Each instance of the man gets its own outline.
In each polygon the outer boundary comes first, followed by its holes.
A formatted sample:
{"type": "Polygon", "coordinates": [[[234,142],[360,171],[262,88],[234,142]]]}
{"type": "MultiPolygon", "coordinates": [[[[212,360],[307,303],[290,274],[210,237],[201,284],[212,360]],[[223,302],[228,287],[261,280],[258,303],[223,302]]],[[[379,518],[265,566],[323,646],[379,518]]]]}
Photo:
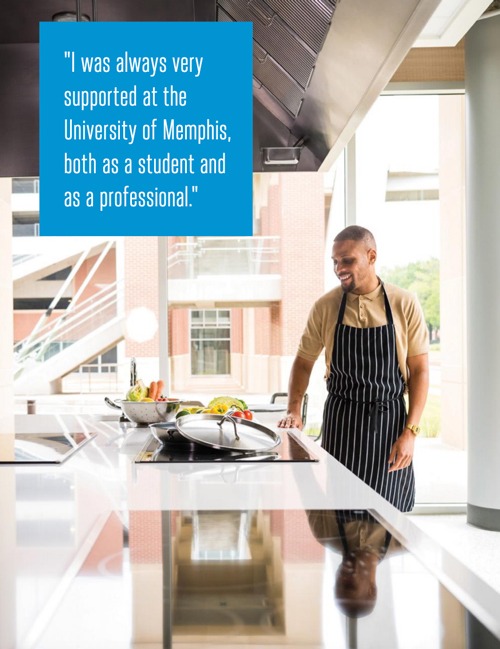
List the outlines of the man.
{"type": "Polygon", "coordinates": [[[401,511],[411,511],[415,498],[415,483],[412,462],[415,440],[428,393],[428,332],[423,313],[416,297],[410,292],[382,282],[374,272],[377,255],[375,239],[367,229],[350,225],[336,236],[333,247],[334,271],[342,285],[320,298],[313,306],[291,370],[287,414],[279,423],[280,428],[302,427],[300,415],[301,405],[315,361],[325,347],[328,394],[323,414],[322,447],[401,511]],[[409,391],[409,411],[406,415],[404,393],[409,391]]]}
{"type": "Polygon", "coordinates": [[[385,557],[404,551],[401,545],[367,511],[331,510],[306,510],[310,528],[313,535],[319,543],[332,552],[341,554],[342,558],[334,578],[334,600],[339,610],[348,618],[359,618],[371,614],[376,604],[377,596],[376,574],[377,568],[385,557]]]}

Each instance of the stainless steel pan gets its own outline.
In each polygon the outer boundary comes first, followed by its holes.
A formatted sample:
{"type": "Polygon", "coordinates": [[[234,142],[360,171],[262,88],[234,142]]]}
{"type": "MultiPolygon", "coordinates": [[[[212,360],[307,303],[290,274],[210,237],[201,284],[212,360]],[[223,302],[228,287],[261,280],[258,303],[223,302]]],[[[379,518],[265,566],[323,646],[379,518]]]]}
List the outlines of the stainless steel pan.
{"type": "Polygon", "coordinates": [[[150,425],[153,434],[159,442],[168,444],[189,442],[224,451],[247,453],[265,452],[277,446],[281,441],[280,435],[259,423],[239,418],[232,417],[230,412],[223,416],[217,414],[205,413],[183,416],[176,420],[176,430],[172,429],[172,424],[154,424],[150,425]]]}

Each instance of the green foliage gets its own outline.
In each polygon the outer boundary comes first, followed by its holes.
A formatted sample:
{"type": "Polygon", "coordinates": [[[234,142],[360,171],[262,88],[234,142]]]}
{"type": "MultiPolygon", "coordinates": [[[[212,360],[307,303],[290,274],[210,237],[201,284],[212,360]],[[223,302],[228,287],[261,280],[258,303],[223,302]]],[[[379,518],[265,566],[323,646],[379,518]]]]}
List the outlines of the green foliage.
{"type": "Polygon", "coordinates": [[[422,306],[425,318],[429,329],[439,329],[440,325],[440,271],[439,260],[434,257],[424,262],[413,262],[403,267],[401,266],[390,269],[385,268],[381,270],[381,275],[383,279],[389,283],[399,286],[416,294],[422,306]]]}
{"type": "MultiPolygon", "coordinates": [[[[441,395],[429,394],[427,398],[426,404],[420,423],[421,431],[418,438],[436,438],[440,436],[441,430],[441,395]]],[[[405,395],[406,408],[407,412],[409,408],[409,402],[408,395],[405,395]]]]}
{"type": "Polygon", "coordinates": [[[433,395],[428,395],[427,401],[420,424],[421,430],[419,437],[434,438],[439,437],[441,430],[441,396],[433,395]]]}

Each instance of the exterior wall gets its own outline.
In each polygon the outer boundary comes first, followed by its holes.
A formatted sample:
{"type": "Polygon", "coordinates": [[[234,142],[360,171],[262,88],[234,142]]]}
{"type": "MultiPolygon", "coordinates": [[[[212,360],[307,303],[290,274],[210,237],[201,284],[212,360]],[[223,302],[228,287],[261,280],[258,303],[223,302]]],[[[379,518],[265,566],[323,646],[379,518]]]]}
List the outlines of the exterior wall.
{"type": "MultiPolygon", "coordinates": [[[[169,315],[169,342],[174,390],[213,390],[217,381],[236,391],[271,392],[285,390],[288,377],[288,370],[313,301],[323,292],[324,192],[322,174],[271,174],[264,184],[266,193],[260,208],[260,229],[262,236],[280,236],[279,271],[283,290],[282,302],[266,307],[235,308],[231,310],[231,379],[190,377],[189,309],[172,309],[169,315]]],[[[112,283],[119,277],[123,280],[125,289],[123,302],[120,306],[126,317],[136,308],[150,308],[158,321],[158,240],[153,237],[126,237],[120,241],[119,270],[116,249],[109,252],[82,296],[82,301],[95,294],[105,285],[112,283]]],[[[127,369],[129,357],[137,357],[139,375],[146,381],[158,379],[159,335],[157,331],[150,341],[136,342],[127,334],[119,360],[127,369]]],[[[15,335],[9,339],[21,340],[29,334],[42,314],[42,310],[15,313],[15,335]]],[[[72,294],[77,291],[97,260],[96,255],[84,262],[75,279],[72,294]]],[[[173,252],[174,244],[186,238],[169,237],[169,251],[173,252]]],[[[60,312],[56,311],[51,319],[57,318],[60,312]]]]}
{"type": "Polygon", "coordinates": [[[239,308],[234,308],[236,309],[231,309],[231,354],[241,354],[243,350],[243,309],[239,308]]]}
{"type": "Polygon", "coordinates": [[[260,355],[269,355],[271,352],[271,309],[268,307],[254,309],[255,317],[255,354],[260,355]]]}
{"type": "MultiPolygon", "coordinates": [[[[158,237],[124,237],[124,278],[125,294],[124,305],[126,318],[135,309],[144,307],[153,312],[157,322],[159,317],[158,304],[158,237]]],[[[125,360],[135,356],[137,362],[138,376],[148,383],[159,378],[159,335],[158,329],[152,338],[144,342],[133,341],[127,333],[125,337],[125,360]]]]}
{"type": "Polygon", "coordinates": [[[172,309],[169,314],[169,346],[170,354],[173,356],[189,354],[189,328],[190,324],[189,311],[188,309],[172,309]]]}
{"type": "Polygon", "coordinates": [[[244,364],[243,351],[243,317],[244,309],[240,308],[231,309],[231,357],[230,361],[231,365],[231,376],[241,387],[243,384],[243,368],[244,364]]]}
{"type": "MultiPolygon", "coordinates": [[[[158,242],[156,237],[125,237],[125,311],[128,315],[134,308],[145,307],[152,310],[158,321],[158,242]]],[[[126,338],[126,357],[159,358],[159,336],[158,331],[152,339],[142,343],[126,338]]]]}
{"type": "Polygon", "coordinates": [[[242,360],[242,384],[245,390],[251,393],[273,393],[287,390],[289,371],[312,304],[324,291],[325,198],[322,174],[273,174],[272,182],[267,183],[267,200],[262,201],[261,214],[261,231],[263,236],[275,235],[280,236],[280,261],[279,268],[282,286],[282,299],[280,303],[267,307],[244,309],[244,352],[242,360]]]}
{"type": "Polygon", "coordinates": [[[190,321],[188,309],[172,309],[169,314],[169,352],[171,360],[171,385],[174,390],[186,390],[189,383],[190,373],[189,326],[190,321]]]}
{"type": "MultiPolygon", "coordinates": [[[[114,248],[111,248],[97,270],[80,298],[80,302],[87,299],[101,290],[105,285],[114,283],[116,280],[116,252],[114,248]]],[[[76,293],[89,273],[100,255],[96,255],[85,260],[76,275],[74,281],[74,293],[76,293]]]]}
{"type": "MultiPolygon", "coordinates": [[[[32,331],[43,313],[43,310],[18,310],[13,313],[14,319],[14,342],[20,341],[26,338],[32,331]]],[[[62,311],[57,310],[48,318],[47,324],[56,319],[61,315],[62,311]]]]}
{"type": "MultiPolygon", "coordinates": [[[[116,281],[116,251],[112,248],[104,259],[87,287],[80,298],[80,303],[97,293],[105,286],[116,281]]],[[[38,310],[15,310],[14,315],[14,342],[22,340],[29,335],[45,311],[38,308],[38,310]]],[[[23,293],[30,297],[40,297],[39,290],[39,285],[44,284],[46,293],[50,298],[54,296],[62,282],[53,281],[34,281],[32,289],[28,283],[23,293]]],[[[98,254],[84,261],[76,275],[68,294],[70,296],[76,293],[97,260],[98,254]]],[[[57,309],[47,322],[51,322],[59,317],[63,310],[57,309]]],[[[15,292],[17,298],[20,292],[15,292]]]]}
{"type": "MultiPolygon", "coordinates": [[[[283,289],[283,301],[267,307],[235,308],[231,310],[231,378],[191,377],[190,362],[189,309],[171,309],[169,316],[169,346],[172,369],[172,389],[177,390],[215,390],[218,383],[234,391],[265,392],[284,391],[288,378],[288,370],[313,301],[323,290],[324,198],[323,180],[321,174],[270,174],[263,185],[263,199],[259,207],[260,233],[264,236],[280,236],[279,272],[283,289]]],[[[82,296],[82,301],[97,293],[104,286],[122,278],[125,287],[123,303],[118,306],[127,316],[136,308],[150,308],[158,321],[158,240],[152,237],[126,237],[120,240],[119,265],[117,270],[117,253],[114,248],[108,253],[82,296]]],[[[120,376],[128,385],[128,360],[133,356],[137,359],[139,375],[147,382],[158,378],[159,336],[157,331],[150,341],[136,342],[127,334],[119,360],[123,365],[120,376]]],[[[21,340],[30,333],[44,311],[17,311],[14,316],[15,324],[14,340],[21,340]]],[[[97,260],[96,255],[84,262],[74,281],[71,294],[77,291],[97,260]]],[[[186,237],[170,237],[168,243],[170,254],[177,242],[186,241],[186,237]]],[[[51,319],[57,318],[61,313],[56,311],[51,319]]]]}
{"type": "MultiPolygon", "coordinates": [[[[325,213],[323,175],[312,174],[275,174],[263,187],[268,196],[260,198],[260,230],[263,236],[280,236],[279,270],[282,286],[282,302],[268,307],[232,309],[231,380],[227,385],[234,390],[243,390],[250,393],[264,393],[286,391],[290,366],[294,356],[312,304],[324,291],[324,257],[325,213]]],[[[226,379],[190,377],[189,352],[180,342],[188,332],[189,322],[177,316],[171,319],[171,346],[174,390],[199,389],[213,390],[226,379]]]]}
{"type": "Polygon", "coordinates": [[[282,291],[281,320],[282,343],[281,354],[285,356],[294,356],[310,310],[313,304],[324,292],[324,255],[325,235],[323,178],[321,174],[313,173],[298,174],[282,174],[282,205],[281,259],[282,291]]]}

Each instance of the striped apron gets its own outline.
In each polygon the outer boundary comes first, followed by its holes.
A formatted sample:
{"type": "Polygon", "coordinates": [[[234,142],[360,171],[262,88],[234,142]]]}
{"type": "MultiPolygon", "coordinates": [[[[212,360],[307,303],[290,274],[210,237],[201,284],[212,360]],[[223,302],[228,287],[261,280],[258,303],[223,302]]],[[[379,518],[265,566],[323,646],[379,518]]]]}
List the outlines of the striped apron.
{"type": "Polygon", "coordinates": [[[403,431],[406,421],[404,394],[405,384],[398,364],[395,330],[391,308],[385,289],[382,285],[388,324],[379,327],[365,328],[352,327],[343,324],[346,302],[346,293],[340,305],[336,327],[330,374],[327,381],[328,394],[324,410],[322,444],[324,449],[402,512],[412,511],[415,500],[415,482],[412,462],[407,468],[388,473],[388,461],[392,446],[403,431]]]}

